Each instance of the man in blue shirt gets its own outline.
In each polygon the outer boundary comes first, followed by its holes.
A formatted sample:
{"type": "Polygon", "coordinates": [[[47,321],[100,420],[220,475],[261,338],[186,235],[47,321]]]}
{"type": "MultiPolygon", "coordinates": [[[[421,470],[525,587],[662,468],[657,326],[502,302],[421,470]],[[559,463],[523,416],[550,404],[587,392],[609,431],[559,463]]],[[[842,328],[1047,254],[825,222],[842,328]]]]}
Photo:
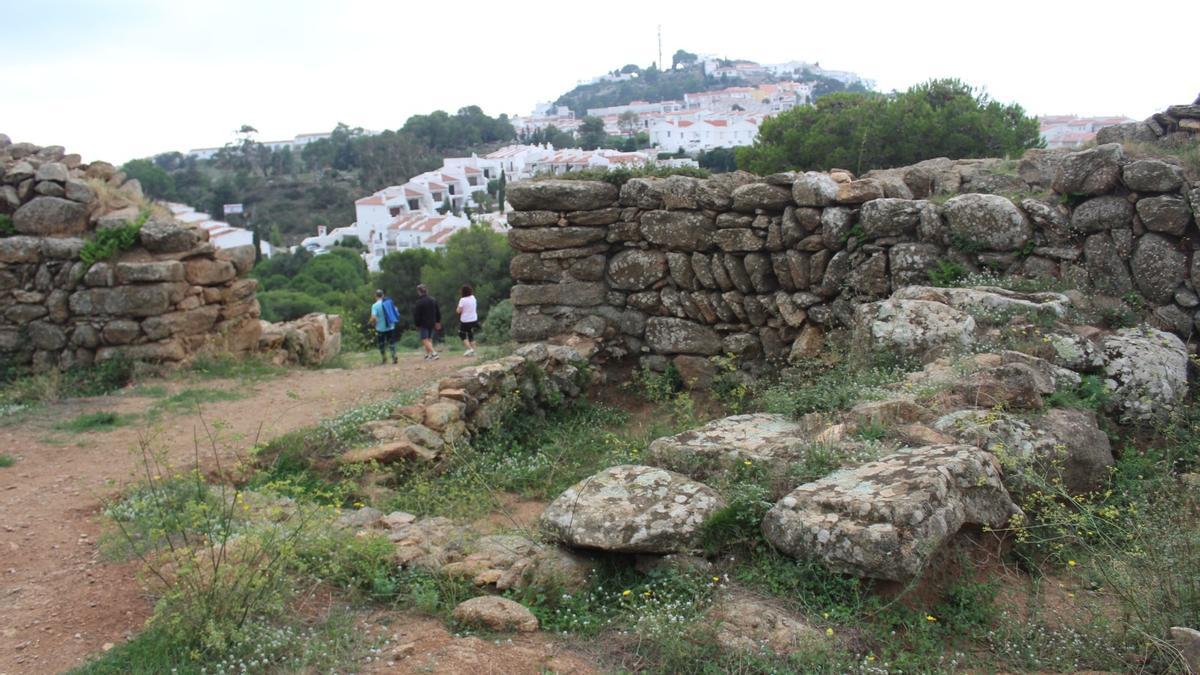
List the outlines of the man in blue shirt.
{"type": "Polygon", "coordinates": [[[384,292],[380,289],[375,292],[376,301],[370,309],[376,332],[377,343],[381,356],[381,364],[387,364],[386,350],[390,349],[393,364],[397,363],[396,342],[392,338],[396,325],[390,314],[385,307],[384,292]]]}

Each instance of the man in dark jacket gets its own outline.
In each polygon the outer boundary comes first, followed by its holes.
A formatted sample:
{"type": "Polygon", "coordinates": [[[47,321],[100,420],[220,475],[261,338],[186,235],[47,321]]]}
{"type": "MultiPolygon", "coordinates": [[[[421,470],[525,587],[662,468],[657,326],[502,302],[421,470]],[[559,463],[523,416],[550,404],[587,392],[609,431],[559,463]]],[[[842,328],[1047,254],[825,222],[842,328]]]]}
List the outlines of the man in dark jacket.
{"type": "Polygon", "coordinates": [[[439,354],[433,349],[432,340],[436,331],[441,329],[440,318],[440,310],[435,299],[428,295],[426,287],[422,284],[417,287],[418,298],[413,308],[413,323],[419,332],[420,338],[426,352],[424,358],[428,360],[439,358],[439,354]]]}

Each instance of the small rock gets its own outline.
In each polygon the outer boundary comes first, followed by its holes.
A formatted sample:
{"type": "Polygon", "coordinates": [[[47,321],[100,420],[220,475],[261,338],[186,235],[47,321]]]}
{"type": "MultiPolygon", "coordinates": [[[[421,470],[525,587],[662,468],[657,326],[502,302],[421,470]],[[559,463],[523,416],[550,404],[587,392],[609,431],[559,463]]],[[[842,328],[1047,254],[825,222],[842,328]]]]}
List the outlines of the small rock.
{"type": "Polygon", "coordinates": [[[493,596],[480,596],[460,603],[452,612],[454,618],[463,623],[473,625],[481,625],[493,630],[502,631],[533,632],[537,631],[539,624],[537,619],[528,608],[514,601],[505,598],[493,596]]]}

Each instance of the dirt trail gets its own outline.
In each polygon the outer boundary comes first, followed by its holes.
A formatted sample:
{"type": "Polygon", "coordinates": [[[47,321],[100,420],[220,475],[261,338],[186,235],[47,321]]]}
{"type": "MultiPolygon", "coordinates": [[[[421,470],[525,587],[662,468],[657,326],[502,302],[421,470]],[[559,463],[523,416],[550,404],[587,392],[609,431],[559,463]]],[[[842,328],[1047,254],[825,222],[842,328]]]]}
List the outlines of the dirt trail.
{"type": "MultiPolygon", "coordinates": [[[[86,412],[112,411],[124,414],[143,413],[155,400],[128,395],[72,400],[51,406],[18,425],[0,427],[0,451],[17,457],[17,464],[0,470],[0,675],[61,672],[77,665],[109,643],[117,644],[141,629],[153,605],[137,583],[135,566],[104,561],[97,548],[102,525],[98,516],[101,500],[132,481],[140,464],[133,453],[140,435],[151,430],[145,423],[77,436],[52,431],[52,425],[86,412]]],[[[400,364],[341,370],[292,370],[281,376],[244,385],[235,381],[209,380],[189,386],[218,389],[243,389],[247,397],[202,405],[204,421],[217,423],[228,454],[248,448],[257,433],[262,441],[311,424],[358,405],[382,399],[393,390],[420,386],[475,361],[458,356],[429,362],[414,354],[402,358],[400,364]]],[[[157,424],[156,444],[178,464],[185,464],[194,452],[193,433],[200,425],[196,414],[165,415],[157,424]]],[[[187,386],[165,380],[164,385],[177,390],[187,386]]]]}

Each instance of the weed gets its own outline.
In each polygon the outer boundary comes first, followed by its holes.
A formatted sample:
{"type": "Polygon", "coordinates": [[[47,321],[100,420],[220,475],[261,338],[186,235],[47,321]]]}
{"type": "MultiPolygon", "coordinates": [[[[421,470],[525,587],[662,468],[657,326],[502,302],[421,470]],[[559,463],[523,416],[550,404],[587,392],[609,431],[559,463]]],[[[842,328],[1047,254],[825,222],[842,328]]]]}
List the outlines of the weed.
{"type": "Polygon", "coordinates": [[[7,454],[0,454],[0,468],[7,468],[13,466],[16,462],[16,458],[11,455],[7,454]]]}
{"type": "Polygon", "coordinates": [[[752,392],[738,368],[736,357],[731,354],[723,356],[715,356],[712,360],[716,368],[716,373],[713,378],[711,386],[712,393],[729,414],[739,414],[746,411],[751,404],[752,392]]]}
{"type": "Polygon", "coordinates": [[[71,420],[55,424],[53,428],[58,431],[63,431],[76,433],[109,431],[132,422],[134,418],[107,411],[82,414],[71,420]]]}
{"type": "Polygon", "coordinates": [[[4,214],[0,214],[0,236],[10,236],[16,234],[16,231],[11,216],[4,214]]]}
{"type": "Polygon", "coordinates": [[[245,381],[255,381],[264,379],[283,373],[284,369],[269,363],[263,359],[254,357],[246,357],[240,358],[227,353],[205,354],[196,357],[192,362],[188,370],[193,373],[203,378],[216,378],[237,379],[245,381]]]}
{"type": "Polygon", "coordinates": [[[151,416],[163,413],[182,413],[195,412],[201,405],[218,402],[238,400],[245,397],[244,393],[236,391],[202,388],[188,388],[160,400],[150,409],[151,416]]]}
{"type": "Polygon", "coordinates": [[[751,547],[762,541],[761,526],[764,515],[773,506],[768,489],[761,484],[761,480],[745,480],[737,482],[731,489],[726,491],[727,506],[713,513],[703,524],[701,542],[706,551],[713,553],[738,547],[751,547]]]}
{"type": "Polygon", "coordinates": [[[947,287],[955,286],[959,281],[967,275],[967,270],[961,265],[956,262],[945,260],[937,260],[937,266],[933,269],[929,270],[928,275],[931,283],[936,286],[947,287]]]}
{"type": "Polygon", "coordinates": [[[1074,407],[1097,411],[1103,410],[1108,403],[1111,396],[1110,392],[1103,379],[1096,375],[1089,374],[1082,376],[1079,384],[1072,387],[1063,387],[1058,389],[1046,399],[1046,407],[1074,407]]]}
{"type": "Polygon", "coordinates": [[[661,403],[669,402],[680,392],[684,390],[685,386],[682,376],[673,363],[669,363],[664,371],[658,372],[644,366],[634,373],[632,383],[639,391],[643,398],[650,402],[661,403]]]}
{"type": "Polygon", "coordinates": [[[763,404],[768,411],[800,417],[808,413],[848,409],[858,402],[884,396],[883,386],[900,380],[911,364],[876,353],[865,360],[842,357],[832,367],[819,362],[809,362],[800,364],[780,382],[768,388],[761,397],[763,404]]]}
{"type": "Polygon", "coordinates": [[[121,226],[96,231],[92,239],[86,242],[80,251],[79,258],[83,265],[82,271],[86,272],[94,263],[112,259],[121,251],[132,248],[137,242],[140,229],[148,219],[151,213],[149,209],[143,209],[133,221],[127,221],[121,226]]]}

